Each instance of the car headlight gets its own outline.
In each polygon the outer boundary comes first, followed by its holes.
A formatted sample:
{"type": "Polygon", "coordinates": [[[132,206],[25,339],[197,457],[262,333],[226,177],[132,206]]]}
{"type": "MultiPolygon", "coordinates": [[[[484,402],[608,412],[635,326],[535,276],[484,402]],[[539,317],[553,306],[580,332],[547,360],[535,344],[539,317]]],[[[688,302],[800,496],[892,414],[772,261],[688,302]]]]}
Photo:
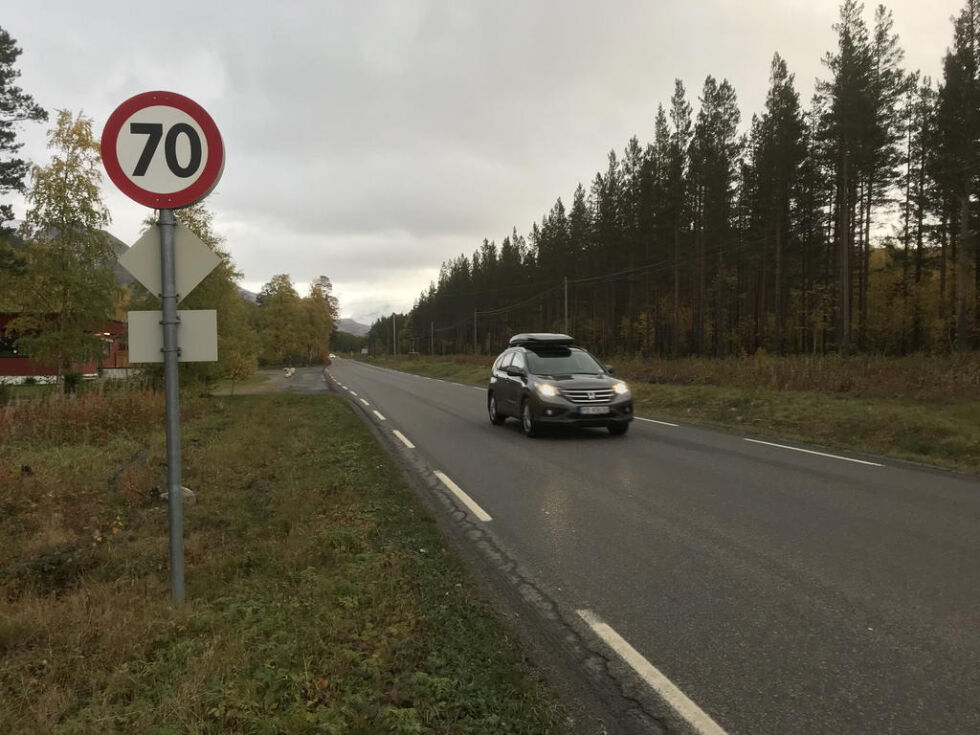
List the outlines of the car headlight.
{"type": "Polygon", "coordinates": [[[548,397],[552,397],[556,396],[558,392],[556,388],[552,385],[546,383],[542,383],[537,385],[537,389],[542,396],[548,397]]]}
{"type": "Polygon", "coordinates": [[[620,381],[613,385],[613,389],[616,394],[622,395],[628,393],[629,391],[628,385],[624,382],[620,381]]]}

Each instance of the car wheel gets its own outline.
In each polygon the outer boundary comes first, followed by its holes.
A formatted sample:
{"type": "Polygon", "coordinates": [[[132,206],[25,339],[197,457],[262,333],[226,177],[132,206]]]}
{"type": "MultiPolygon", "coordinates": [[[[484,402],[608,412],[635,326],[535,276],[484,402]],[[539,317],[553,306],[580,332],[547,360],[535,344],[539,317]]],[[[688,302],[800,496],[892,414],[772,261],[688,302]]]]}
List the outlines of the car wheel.
{"type": "Polygon", "coordinates": [[[522,403],[521,412],[521,423],[524,434],[529,437],[537,436],[538,432],[538,425],[534,418],[529,402],[525,399],[522,403]]]}
{"type": "Polygon", "coordinates": [[[623,435],[627,433],[629,427],[629,423],[620,423],[616,424],[611,424],[607,427],[611,435],[618,436],[623,435]]]}
{"type": "Polygon", "coordinates": [[[488,399],[488,413],[491,424],[496,425],[501,425],[506,421],[506,417],[502,414],[498,412],[495,396],[491,393],[488,399]]]}

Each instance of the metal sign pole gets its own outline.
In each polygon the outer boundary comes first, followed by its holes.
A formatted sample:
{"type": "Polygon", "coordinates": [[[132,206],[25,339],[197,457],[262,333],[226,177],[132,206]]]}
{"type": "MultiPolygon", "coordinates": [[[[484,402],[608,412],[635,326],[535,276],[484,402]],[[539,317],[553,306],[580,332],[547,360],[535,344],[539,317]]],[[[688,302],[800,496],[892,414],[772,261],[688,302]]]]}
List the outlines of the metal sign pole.
{"type": "Polygon", "coordinates": [[[178,326],[174,234],[176,227],[176,220],[172,209],[160,209],[158,223],[162,273],[162,310],[165,398],[165,413],[170,557],[172,601],[178,605],[184,603],[183,534],[179,397],[178,347],[177,332],[178,326]]]}

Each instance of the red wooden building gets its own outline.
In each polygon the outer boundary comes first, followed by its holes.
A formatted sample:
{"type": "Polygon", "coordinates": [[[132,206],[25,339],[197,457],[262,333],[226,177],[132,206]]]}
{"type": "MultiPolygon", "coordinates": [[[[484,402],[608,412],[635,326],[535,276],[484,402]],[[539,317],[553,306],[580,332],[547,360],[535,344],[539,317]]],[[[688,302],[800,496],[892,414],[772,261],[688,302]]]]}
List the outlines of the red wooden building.
{"type": "MultiPolygon", "coordinates": [[[[0,383],[19,384],[32,377],[36,382],[51,382],[56,379],[57,371],[56,365],[48,365],[34,361],[28,356],[18,356],[12,336],[7,334],[7,325],[18,315],[12,314],[0,314],[0,383]]],[[[128,373],[130,368],[127,351],[123,346],[127,326],[125,321],[109,320],[104,323],[96,334],[103,345],[103,355],[100,359],[71,365],[67,370],[80,373],[87,378],[94,378],[101,374],[128,373]]]]}

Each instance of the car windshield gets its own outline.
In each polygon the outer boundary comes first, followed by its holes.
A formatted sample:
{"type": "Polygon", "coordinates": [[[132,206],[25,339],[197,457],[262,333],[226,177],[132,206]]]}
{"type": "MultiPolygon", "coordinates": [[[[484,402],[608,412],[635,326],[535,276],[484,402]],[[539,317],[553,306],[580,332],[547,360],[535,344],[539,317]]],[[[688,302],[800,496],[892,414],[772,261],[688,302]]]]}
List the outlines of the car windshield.
{"type": "Polygon", "coordinates": [[[599,374],[604,372],[603,368],[585,351],[558,348],[545,351],[528,352],[527,356],[528,371],[537,375],[551,375],[577,373],[599,374]]]}

